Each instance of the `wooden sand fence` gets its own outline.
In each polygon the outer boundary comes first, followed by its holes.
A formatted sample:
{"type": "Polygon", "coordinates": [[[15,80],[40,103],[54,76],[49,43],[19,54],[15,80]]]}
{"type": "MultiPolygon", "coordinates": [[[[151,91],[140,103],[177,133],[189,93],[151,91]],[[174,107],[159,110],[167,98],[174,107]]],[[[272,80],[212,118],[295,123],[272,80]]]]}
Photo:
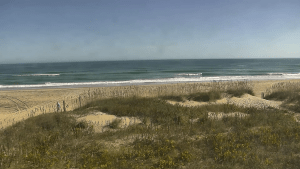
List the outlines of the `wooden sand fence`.
{"type": "Polygon", "coordinates": [[[199,83],[180,83],[174,84],[152,85],[139,85],[125,86],[107,87],[87,88],[84,92],[79,95],[66,96],[62,99],[53,101],[47,104],[32,107],[9,114],[6,118],[0,119],[0,129],[3,129],[27,118],[47,113],[71,111],[86,105],[91,102],[98,99],[104,99],[118,97],[124,98],[127,97],[157,97],[171,95],[184,95],[199,92],[207,91],[213,88],[217,89],[224,88],[229,85],[223,85],[229,82],[213,82],[203,83],[199,83]],[[57,105],[59,102],[60,106],[57,105]]]}

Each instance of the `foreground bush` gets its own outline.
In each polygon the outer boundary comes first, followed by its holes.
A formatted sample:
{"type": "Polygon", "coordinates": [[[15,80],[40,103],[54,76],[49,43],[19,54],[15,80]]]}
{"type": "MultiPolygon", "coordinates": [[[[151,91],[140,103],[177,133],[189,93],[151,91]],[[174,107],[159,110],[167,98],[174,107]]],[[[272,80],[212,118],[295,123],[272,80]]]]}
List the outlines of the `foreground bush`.
{"type": "Polygon", "coordinates": [[[282,107],[289,109],[296,112],[300,112],[300,89],[300,83],[291,83],[287,82],[285,83],[279,83],[272,86],[271,89],[268,90],[266,94],[265,99],[272,100],[283,101],[282,107]]]}
{"type": "Polygon", "coordinates": [[[188,100],[192,100],[202,102],[215,101],[221,98],[221,91],[211,91],[207,92],[203,92],[192,94],[191,93],[188,97],[187,95],[188,100]]]}

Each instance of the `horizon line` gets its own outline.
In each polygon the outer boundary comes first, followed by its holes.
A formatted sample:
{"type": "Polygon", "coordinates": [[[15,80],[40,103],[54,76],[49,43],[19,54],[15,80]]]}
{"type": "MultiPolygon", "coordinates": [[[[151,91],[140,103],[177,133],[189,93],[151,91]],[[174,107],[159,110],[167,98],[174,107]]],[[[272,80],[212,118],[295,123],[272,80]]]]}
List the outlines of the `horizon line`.
{"type": "Polygon", "coordinates": [[[0,65],[9,64],[39,64],[48,63],[69,63],[86,62],[118,62],[125,61],[123,62],[130,61],[160,61],[177,60],[230,60],[228,59],[235,60],[239,60],[256,59],[266,59],[270,60],[275,59],[300,59],[300,58],[277,58],[271,57],[273,58],[267,57],[265,58],[202,58],[197,59],[193,58],[189,59],[139,59],[121,60],[91,60],[73,61],[59,61],[41,62],[34,62],[16,63],[0,63],[0,65]]]}

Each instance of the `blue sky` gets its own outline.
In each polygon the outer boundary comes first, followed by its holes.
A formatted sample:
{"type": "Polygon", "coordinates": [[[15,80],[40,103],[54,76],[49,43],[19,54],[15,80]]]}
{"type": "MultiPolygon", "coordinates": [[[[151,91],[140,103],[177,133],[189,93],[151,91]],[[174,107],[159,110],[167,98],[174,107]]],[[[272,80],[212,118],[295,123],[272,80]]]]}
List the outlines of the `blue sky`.
{"type": "Polygon", "coordinates": [[[0,63],[56,62],[77,61],[152,59],[187,59],[222,58],[295,58],[300,56],[300,0],[294,0],[205,0],[122,0],[116,1],[110,0],[0,0],[0,63]]]}

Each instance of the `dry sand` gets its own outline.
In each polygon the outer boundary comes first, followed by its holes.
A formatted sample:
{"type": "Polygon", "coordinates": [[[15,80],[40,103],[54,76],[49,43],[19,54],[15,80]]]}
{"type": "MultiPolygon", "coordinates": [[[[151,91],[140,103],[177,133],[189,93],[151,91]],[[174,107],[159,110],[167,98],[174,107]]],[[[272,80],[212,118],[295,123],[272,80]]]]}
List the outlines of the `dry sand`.
{"type": "MultiPolygon", "coordinates": [[[[96,91],[100,88],[92,87],[94,88],[74,88],[52,89],[12,90],[0,90],[0,130],[2,127],[4,128],[16,122],[42,113],[46,113],[55,111],[55,105],[58,100],[62,105],[62,100],[67,100],[67,110],[71,110],[75,108],[76,103],[78,106],[78,99],[74,101],[80,94],[87,93],[87,90],[96,91]]],[[[227,102],[228,101],[237,104],[241,103],[244,105],[265,105],[273,107],[279,106],[280,102],[276,102],[260,99],[261,95],[261,92],[264,92],[273,85],[280,82],[300,82],[300,80],[290,80],[279,80],[257,81],[252,81],[255,96],[246,95],[240,99],[236,98],[219,100],[217,103],[227,102]]],[[[122,87],[129,91],[135,91],[135,93],[142,92],[146,91],[146,92],[150,91],[151,87],[164,86],[160,90],[154,91],[158,94],[163,90],[167,88],[171,89],[176,86],[177,87],[177,91],[187,85],[182,83],[180,84],[154,85],[150,86],[149,85],[141,86],[124,86],[122,87]]],[[[102,87],[101,90],[110,91],[110,95],[113,96],[121,95],[122,94],[126,96],[126,93],[115,92],[113,91],[119,87],[102,87]]],[[[197,103],[189,102],[188,104],[194,105],[195,104],[204,104],[202,103],[197,103]]],[[[206,82],[201,83],[205,84],[206,82]]]]}
{"type": "Polygon", "coordinates": [[[84,89],[80,88],[67,88],[65,89],[48,89],[26,90],[8,90],[0,91],[0,114],[12,113],[32,107],[39,105],[43,105],[46,104],[60,100],[68,96],[77,96],[82,93],[84,89]]]}
{"type": "Polygon", "coordinates": [[[119,117],[112,115],[106,114],[102,112],[90,112],[92,113],[88,115],[83,117],[78,118],[77,121],[85,121],[89,123],[90,124],[92,124],[95,130],[95,132],[101,132],[105,131],[109,129],[108,125],[116,119],[120,119],[121,121],[120,126],[118,127],[122,128],[129,127],[127,126],[140,123],[142,122],[138,119],[134,117],[119,117]]]}

